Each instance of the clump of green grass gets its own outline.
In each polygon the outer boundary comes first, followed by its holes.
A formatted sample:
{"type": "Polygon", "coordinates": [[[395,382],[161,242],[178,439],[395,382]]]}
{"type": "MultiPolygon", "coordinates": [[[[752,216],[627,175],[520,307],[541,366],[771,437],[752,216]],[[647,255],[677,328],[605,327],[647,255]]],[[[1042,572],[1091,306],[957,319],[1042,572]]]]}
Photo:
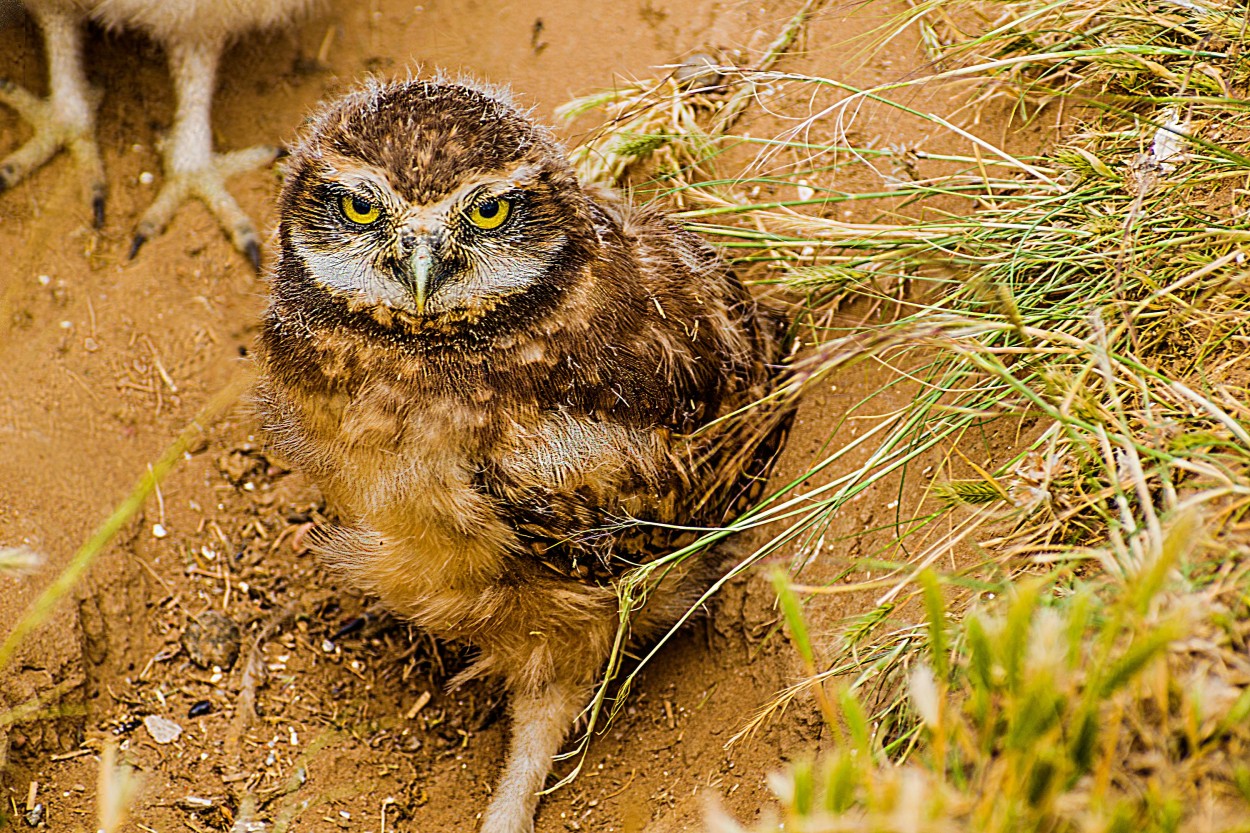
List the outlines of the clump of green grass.
{"type": "MultiPolygon", "coordinates": [[[[1245,677],[1249,573],[1244,559],[1217,570],[1198,514],[1178,515],[1146,562],[1128,576],[1077,578],[1069,568],[1011,583],[1001,595],[952,620],[932,573],[925,573],[928,648],[914,656],[906,674],[905,697],[915,720],[911,754],[904,763],[883,749],[864,703],[844,686],[835,695],[834,749],[818,761],[811,757],[770,782],[780,801],[780,810],[755,831],[1036,830],[1176,830],[1199,814],[1218,821],[1207,829],[1233,829],[1234,814],[1250,800],[1250,767],[1238,753],[1250,740],[1250,678],[1245,677]]],[[[721,813],[708,826],[716,833],[735,833],[744,829],[721,813]]]]}
{"type": "MultiPolygon", "coordinates": [[[[923,511],[957,520],[952,533],[931,535],[912,525],[913,547],[896,549],[895,583],[877,607],[842,629],[840,646],[860,657],[817,672],[763,712],[758,722],[805,692],[842,703],[831,730],[847,734],[821,763],[798,767],[776,782],[786,830],[978,829],[1013,830],[1243,829],[1250,776],[1244,757],[1250,703],[1245,512],[1250,503],[1250,404],[1245,385],[1247,211],[1240,206],[1250,132],[1238,124],[1247,79],[1245,8],[1226,3],[1103,2],[983,4],[997,14],[983,35],[957,37],[941,56],[974,62],[942,75],[987,78],[981,99],[1013,93],[1024,111],[1041,103],[1079,105],[1083,116],[1054,151],[1022,162],[1013,176],[983,179],[973,215],[901,224],[898,235],[914,234],[904,258],[893,244],[878,248],[920,286],[888,329],[915,337],[880,354],[920,382],[921,392],[884,433],[876,460],[853,476],[873,483],[902,449],[939,448],[955,458],[980,427],[1007,419],[1018,426],[1024,449],[967,478],[935,483],[923,511]],[[923,580],[939,554],[969,540],[989,558],[945,577],[947,603],[923,580]],[[911,599],[930,611],[924,627],[897,619],[894,612],[911,599]],[[940,265],[941,286],[925,272],[940,265]]],[[[916,20],[937,28],[970,4],[935,1],[918,8],[916,20]]],[[[845,265],[846,251],[819,249],[822,225],[790,219],[825,263],[845,265]]],[[[819,530],[844,503],[837,492],[801,521],[819,530]]],[[[810,293],[813,267],[787,268],[781,280],[810,293]]],[[[821,350],[844,349],[860,335],[828,327],[821,350]]],[[[945,194],[944,182],[969,183],[967,172],[902,189],[945,194]]]]}

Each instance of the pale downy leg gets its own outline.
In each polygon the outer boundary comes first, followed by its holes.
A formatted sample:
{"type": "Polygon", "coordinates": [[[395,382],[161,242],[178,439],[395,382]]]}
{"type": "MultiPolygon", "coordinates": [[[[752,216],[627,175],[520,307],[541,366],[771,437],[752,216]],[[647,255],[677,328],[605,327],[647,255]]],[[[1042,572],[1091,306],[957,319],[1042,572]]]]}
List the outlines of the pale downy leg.
{"type": "Polygon", "coordinates": [[[175,120],[164,150],[164,182],[155,200],[139,221],[129,256],[134,257],[144,243],[164,229],[183,202],[192,197],[201,200],[230,236],[236,248],[245,255],[256,270],[260,268],[259,238],[252,222],[224,186],[227,178],[271,163],[278,155],[278,149],[270,146],[259,146],[222,154],[212,152],[211,109],[217,67],[224,43],[175,40],[166,45],[177,101],[175,120]]]}
{"type": "Polygon", "coordinates": [[[44,36],[49,78],[49,95],[46,102],[4,79],[0,79],[0,102],[12,108],[34,128],[34,135],[21,147],[0,162],[0,193],[16,184],[41,166],[62,149],[68,149],[78,166],[91,202],[93,223],[97,228],[103,224],[106,187],[103,167],[95,136],[95,112],[98,99],[89,88],[83,66],[82,20],[74,13],[32,9],[44,36]]]}
{"type": "Polygon", "coordinates": [[[583,688],[553,682],[535,693],[514,692],[511,696],[510,710],[512,723],[510,746],[506,766],[483,818],[481,833],[532,833],[534,814],[552,762],[573,722],[585,704],[583,688]]]}

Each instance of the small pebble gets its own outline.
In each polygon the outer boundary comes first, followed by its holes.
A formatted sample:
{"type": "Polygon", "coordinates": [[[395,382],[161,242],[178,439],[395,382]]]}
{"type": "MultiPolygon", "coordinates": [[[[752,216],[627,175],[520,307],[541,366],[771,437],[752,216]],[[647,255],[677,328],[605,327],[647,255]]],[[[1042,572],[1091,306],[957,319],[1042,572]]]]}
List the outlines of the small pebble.
{"type": "Polygon", "coordinates": [[[31,827],[37,827],[43,825],[45,818],[45,807],[42,803],[38,803],[25,812],[24,819],[27,825],[31,827]]]}
{"type": "Polygon", "coordinates": [[[183,730],[180,725],[159,715],[148,715],[143,722],[145,727],[153,740],[160,744],[168,744],[178,739],[183,730]]]}
{"type": "Polygon", "coordinates": [[[119,735],[127,734],[135,729],[143,722],[137,718],[132,718],[120,722],[113,730],[114,735],[119,735]]]}
{"type": "Polygon", "coordinates": [[[145,171],[140,173],[138,180],[141,185],[151,185],[155,180],[155,175],[151,172],[145,171]]]}
{"type": "Polygon", "coordinates": [[[719,81],[722,76],[717,69],[717,62],[714,57],[705,53],[696,53],[685,60],[673,73],[673,79],[681,87],[685,89],[714,87],[719,81]]]}
{"type": "Polygon", "coordinates": [[[159,523],[155,523],[152,528],[152,536],[159,539],[165,538],[168,533],[165,527],[159,523]]]}
{"type": "Polygon", "coordinates": [[[188,711],[188,717],[193,718],[209,714],[212,710],[212,705],[210,701],[206,700],[201,700],[193,704],[188,711]]]}
{"type": "Polygon", "coordinates": [[[191,621],[182,634],[181,643],[193,663],[202,668],[215,670],[232,668],[238,656],[241,637],[239,628],[230,618],[215,611],[206,611],[191,621]]]}

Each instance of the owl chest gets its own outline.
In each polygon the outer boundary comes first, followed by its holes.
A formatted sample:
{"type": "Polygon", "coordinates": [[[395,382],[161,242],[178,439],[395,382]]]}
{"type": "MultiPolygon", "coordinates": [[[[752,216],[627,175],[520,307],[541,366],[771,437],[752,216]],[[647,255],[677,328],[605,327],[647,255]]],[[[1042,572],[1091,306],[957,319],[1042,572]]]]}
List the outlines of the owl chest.
{"type": "Polygon", "coordinates": [[[314,429],[328,452],[337,454],[337,478],[356,495],[347,499],[374,506],[407,502],[419,497],[437,502],[440,496],[470,488],[468,475],[472,459],[484,442],[490,415],[451,400],[400,401],[396,398],[372,393],[345,400],[326,410],[325,424],[314,429]]]}
{"type": "MultiPolygon", "coordinates": [[[[339,394],[302,397],[291,426],[298,436],[286,445],[323,490],[327,499],[346,523],[369,530],[370,543],[351,565],[359,580],[385,597],[398,594],[413,597],[432,594],[436,588],[479,589],[492,576],[498,575],[514,535],[500,519],[495,506],[474,486],[475,462],[490,445],[495,417],[488,411],[452,397],[417,396],[376,386],[353,395],[339,394]]],[[[403,608],[411,608],[396,597],[390,601],[403,608]]]]}

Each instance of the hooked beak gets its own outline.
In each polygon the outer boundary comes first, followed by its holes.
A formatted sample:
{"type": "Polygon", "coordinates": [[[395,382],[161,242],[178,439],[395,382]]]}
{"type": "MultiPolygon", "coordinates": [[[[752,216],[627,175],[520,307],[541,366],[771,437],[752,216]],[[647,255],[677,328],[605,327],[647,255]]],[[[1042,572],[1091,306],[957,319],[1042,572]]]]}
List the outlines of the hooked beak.
{"type": "Polygon", "coordinates": [[[431,266],[433,258],[432,248],[428,239],[422,236],[418,241],[410,260],[410,272],[417,313],[422,316],[428,298],[431,266]]]}

